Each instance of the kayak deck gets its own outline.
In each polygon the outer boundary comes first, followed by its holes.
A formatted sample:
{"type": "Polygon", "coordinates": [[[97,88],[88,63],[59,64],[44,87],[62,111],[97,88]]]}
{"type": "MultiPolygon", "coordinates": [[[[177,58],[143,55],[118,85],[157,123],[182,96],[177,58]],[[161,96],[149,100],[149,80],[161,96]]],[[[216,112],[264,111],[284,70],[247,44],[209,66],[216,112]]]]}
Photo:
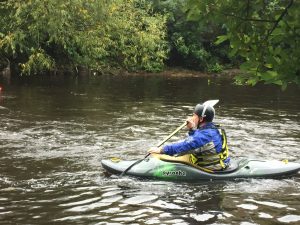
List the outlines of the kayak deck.
{"type": "MultiPolygon", "coordinates": [[[[144,178],[157,179],[161,180],[184,181],[195,182],[207,180],[224,180],[242,178],[275,178],[288,176],[297,174],[300,169],[300,164],[298,163],[284,161],[268,160],[246,159],[244,158],[232,160],[230,167],[224,171],[220,171],[212,173],[205,171],[205,169],[191,163],[186,156],[175,157],[163,155],[153,154],[151,156],[143,160],[139,163],[135,165],[129,170],[126,173],[126,175],[144,178]]],[[[113,159],[111,160],[102,160],[101,162],[104,169],[113,174],[120,174],[138,160],[125,161],[120,159],[113,159]]]]}

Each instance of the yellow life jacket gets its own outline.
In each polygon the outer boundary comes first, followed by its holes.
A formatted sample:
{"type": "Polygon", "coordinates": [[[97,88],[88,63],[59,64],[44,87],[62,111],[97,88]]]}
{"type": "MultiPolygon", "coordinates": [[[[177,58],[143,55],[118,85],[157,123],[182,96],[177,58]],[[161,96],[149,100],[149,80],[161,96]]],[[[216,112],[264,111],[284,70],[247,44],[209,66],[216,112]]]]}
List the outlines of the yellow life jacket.
{"type": "Polygon", "coordinates": [[[227,138],[225,130],[218,125],[216,126],[222,138],[222,148],[220,153],[216,153],[214,146],[208,146],[212,143],[208,143],[208,145],[204,146],[203,151],[200,150],[200,154],[196,154],[194,153],[190,154],[190,160],[192,163],[197,165],[201,167],[209,167],[214,168],[214,165],[216,168],[221,167],[220,169],[224,169],[228,166],[223,162],[228,158],[229,154],[229,151],[227,143],[227,138]]]}

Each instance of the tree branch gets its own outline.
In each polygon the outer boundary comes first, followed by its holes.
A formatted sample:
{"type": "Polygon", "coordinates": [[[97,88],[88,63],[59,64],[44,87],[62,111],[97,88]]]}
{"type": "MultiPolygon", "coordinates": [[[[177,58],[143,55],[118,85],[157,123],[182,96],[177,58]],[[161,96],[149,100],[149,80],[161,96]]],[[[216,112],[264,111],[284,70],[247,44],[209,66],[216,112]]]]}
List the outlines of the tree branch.
{"type": "Polygon", "coordinates": [[[250,0],[247,1],[247,6],[246,10],[247,10],[246,18],[248,19],[249,15],[250,5],[250,0]]]}
{"type": "Polygon", "coordinates": [[[241,17],[233,14],[222,13],[222,11],[221,14],[223,14],[223,15],[232,17],[237,18],[244,21],[248,21],[259,22],[263,22],[274,23],[277,21],[275,20],[266,20],[262,19],[248,18],[241,17]]]}
{"type": "Polygon", "coordinates": [[[292,0],[290,2],[284,10],[280,16],[275,22],[271,30],[270,29],[264,40],[267,40],[272,33],[277,27],[279,23],[288,12],[288,9],[293,5],[294,1],[292,0]]]}

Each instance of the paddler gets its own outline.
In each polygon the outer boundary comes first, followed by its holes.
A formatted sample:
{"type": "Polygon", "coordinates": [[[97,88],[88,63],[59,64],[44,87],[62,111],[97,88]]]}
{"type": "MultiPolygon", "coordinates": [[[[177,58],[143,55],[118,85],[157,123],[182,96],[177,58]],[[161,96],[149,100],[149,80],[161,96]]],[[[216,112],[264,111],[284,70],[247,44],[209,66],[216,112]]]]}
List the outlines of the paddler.
{"type": "Polygon", "coordinates": [[[226,136],[225,131],[214,124],[213,121],[215,114],[215,110],[213,106],[202,104],[197,104],[194,110],[192,117],[187,119],[188,136],[186,139],[160,147],[154,147],[150,148],[148,152],[151,153],[166,154],[172,156],[178,156],[183,155],[190,154],[190,161],[193,163],[210,170],[223,170],[227,168],[230,162],[230,159],[228,155],[228,151],[227,140],[226,136]]]}

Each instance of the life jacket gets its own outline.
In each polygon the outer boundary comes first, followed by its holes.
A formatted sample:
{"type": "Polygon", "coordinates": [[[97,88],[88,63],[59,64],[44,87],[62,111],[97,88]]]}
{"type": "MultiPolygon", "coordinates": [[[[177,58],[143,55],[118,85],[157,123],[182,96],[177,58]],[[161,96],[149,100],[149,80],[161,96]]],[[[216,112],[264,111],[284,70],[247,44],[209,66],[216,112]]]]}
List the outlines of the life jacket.
{"type": "Polygon", "coordinates": [[[200,148],[195,150],[194,149],[191,155],[190,153],[190,160],[192,163],[197,165],[201,167],[209,167],[213,169],[211,170],[220,170],[218,169],[224,170],[228,166],[226,162],[224,162],[228,159],[229,155],[229,151],[227,143],[227,138],[225,130],[218,125],[216,125],[203,129],[217,129],[222,138],[222,148],[220,152],[218,153],[217,154],[215,146],[212,141],[208,143],[200,148]]]}

